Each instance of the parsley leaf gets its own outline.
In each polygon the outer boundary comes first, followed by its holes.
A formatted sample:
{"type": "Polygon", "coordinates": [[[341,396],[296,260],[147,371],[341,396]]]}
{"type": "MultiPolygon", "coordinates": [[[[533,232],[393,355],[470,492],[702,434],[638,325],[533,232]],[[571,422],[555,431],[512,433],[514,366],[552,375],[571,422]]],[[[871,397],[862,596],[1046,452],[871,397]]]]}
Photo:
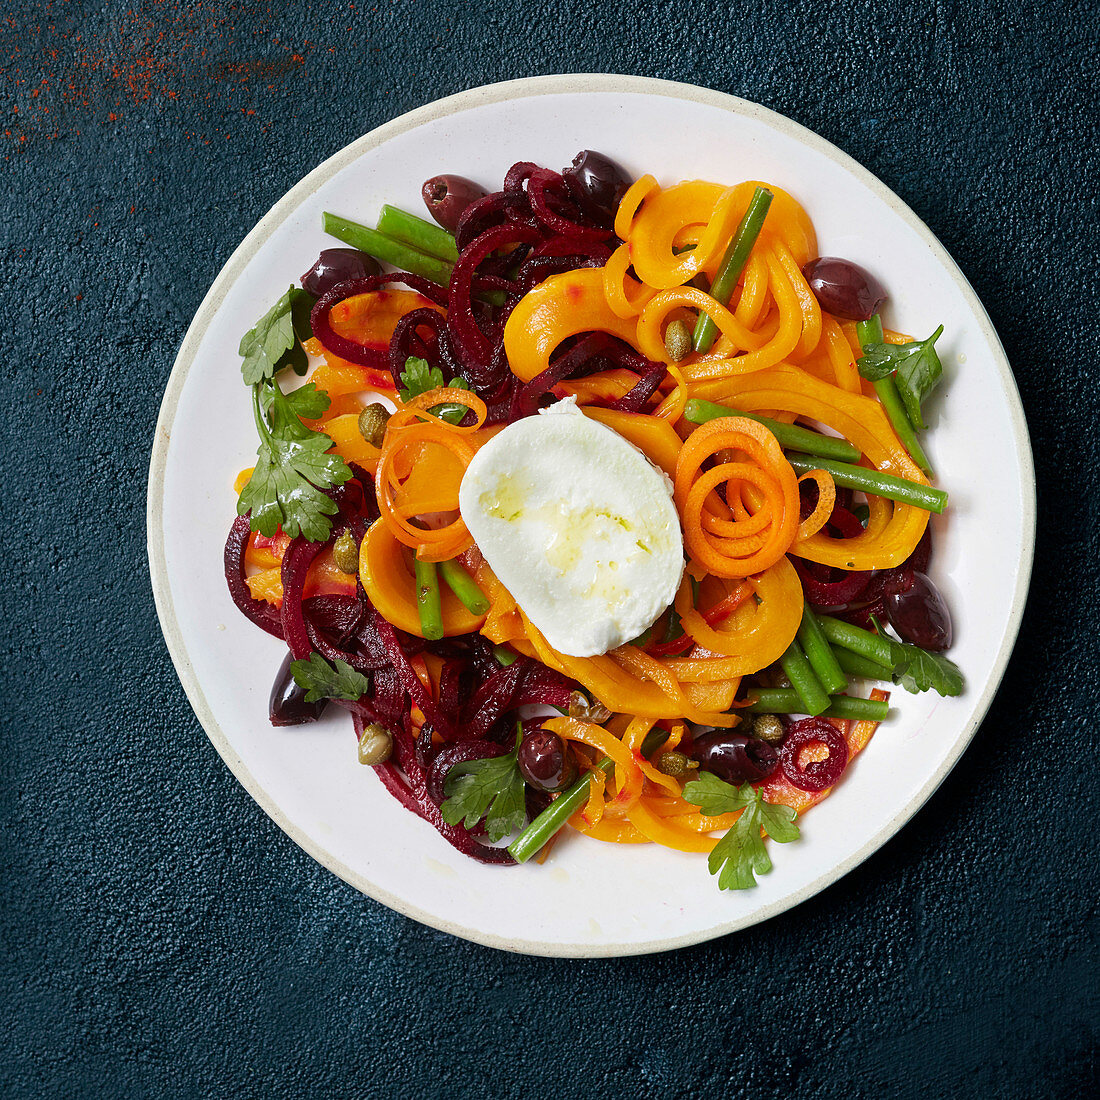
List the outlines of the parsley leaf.
{"type": "Polygon", "coordinates": [[[409,356],[406,361],[405,368],[401,373],[400,380],[405,384],[398,390],[401,400],[406,402],[423,393],[435,388],[444,386],[442,372],[439,368],[432,368],[425,359],[409,356]]]}
{"type": "Polygon", "coordinates": [[[240,341],[239,353],[243,358],[241,369],[245,383],[249,385],[271,380],[283,368],[290,366],[300,375],[305,374],[309,360],[300,342],[312,335],[308,317],[314,301],[306,291],[292,286],[240,341]]]}
{"type": "Polygon", "coordinates": [[[918,693],[933,689],[942,696],[956,696],[962,693],[964,682],[962,672],[952,661],[940,654],[932,653],[910,644],[894,642],[891,638],[891,648],[894,660],[894,681],[911,693],[918,693]]]}
{"type": "Polygon", "coordinates": [[[703,814],[711,816],[742,810],[740,817],[718,842],[708,858],[709,872],[718,875],[719,889],[747,889],[757,885],[755,875],[767,873],[773,868],[761,835],[761,829],[776,842],[785,843],[798,839],[800,832],[794,822],[796,815],[794,810],[786,806],[764,802],[760,792],[749,783],[733,786],[709,772],[701,772],[697,778],[684,785],[683,797],[698,806],[703,814]]]}
{"type": "Polygon", "coordinates": [[[526,820],[525,787],[517,762],[522,727],[518,728],[515,749],[505,756],[469,761],[452,766],[443,787],[447,796],[441,805],[441,814],[448,824],[455,825],[461,822],[468,830],[484,818],[487,837],[492,844],[522,827],[526,820]]]}
{"type": "Polygon", "coordinates": [[[291,537],[301,536],[311,541],[326,541],[331,531],[331,522],[327,517],[337,511],[337,506],[323,490],[350,479],[351,471],[341,456],[327,453],[334,444],[328,435],[311,430],[301,419],[317,417],[329,407],[329,396],[311,383],[284,395],[275,382],[261,382],[253,386],[254,417],[261,440],[253,473],[240,495],[237,507],[239,516],[251,511],[251,528],[268,537],[274,536],[280,526],[291,537]]]}
{"type": "Polygon", "coordinates": [[[314,702],[324,698],[358,700],[370,690],[370,684],[368,678],[338,657],[332,664],[319,653],[313,651],[308,659],[292,661],[290,669],[296,683],[307,690],[305,702],[314,702]]]}
{"type": "Polygon", "coordinates": [[[920,408],[942,377],[942,365],[934,346],[935,342],[943,332],[942,324],[928,339],[900,345],[873,343],[864,345],[863,354],[858,362],[859,374],[868,380],[875,381],[894,373],[898,390],[909,417],[914,426],[922,430],[926,428],[920,408]]]}
{"type": "Polygon", "coordinates": [[[945,697],[961,695],[964,685],[964,677],[957,665],[945,656],[930,652],[912,644],[899,642],[890,637],[878,619],[872,614],[871,621],[877,631],[890,645],[893,668],[893,681],[912,694],[932,690],[945,697]]]}
{"type": "MultiPolygon", "coordinates": [[[[431,367],[427,361],[421,358],[409,357],[399,378],[405,385],[398,390],[401,401],[408,401],[421,394],[444,386],[442,371],[438,368],[431,367]]],[[[429,411],[452,424],[458,424],[468,411],[467,406],[451,403],[445,403],[434,407],[429,411]]],[[[456,378],[447,384],[450,388],[469,389],[469,385],[464,379],[456,378]]]]}

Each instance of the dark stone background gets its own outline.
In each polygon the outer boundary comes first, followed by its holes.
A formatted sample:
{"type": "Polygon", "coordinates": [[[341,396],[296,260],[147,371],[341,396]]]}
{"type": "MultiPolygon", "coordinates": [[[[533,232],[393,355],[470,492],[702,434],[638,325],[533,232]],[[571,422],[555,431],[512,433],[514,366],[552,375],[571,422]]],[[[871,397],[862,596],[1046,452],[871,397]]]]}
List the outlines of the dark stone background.
{"type": "Polygon", "coordinates": [[[9,5],[0,21],[4,384],[2,507],[5,539],[3,673],[0,1093],[6,1096],[522,1096],[549,1090],[563,1096],[1082,1096],[1096,1085],[1098,1024],[1096,889],[1097,473],[1095,362],[1097,343],[1097,9],[1087,0],[1033,6],[1016,2],[654,2],[648,5],[472,3],[63,3],[9,5]],[[496,953],[424,928],[365,899],[307,858],[264,816],[221,763],[193,717],[164,649],[149,592],[144,525],[147,463],[160,396],[185,327],[220,266],[257,219],[307,170],[371,127],[442,95],[494,80],[561,71],[613,71],[676,78],[745,96],[792,117],[849,151],[903,197],[945,242],[987,305],[1015,366],[1034,439],[1040,488],[1037,570],[1022,635],[1003,687],[971,749],[927,807],[881,852],[812,901],[758,928],[675,954],[620,961],[549,961],[496,953]]]}

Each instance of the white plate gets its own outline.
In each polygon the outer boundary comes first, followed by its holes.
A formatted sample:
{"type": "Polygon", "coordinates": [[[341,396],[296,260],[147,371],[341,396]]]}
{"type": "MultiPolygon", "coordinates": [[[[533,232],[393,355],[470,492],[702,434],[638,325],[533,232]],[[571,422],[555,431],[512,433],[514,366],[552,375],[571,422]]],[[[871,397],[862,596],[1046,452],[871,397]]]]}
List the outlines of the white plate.
{"type": "Polygon", "coordinates": [[[357,140],[306,176],[253,229],[219,274],[185,337],[165,393],[152,456],[148,505],[148,538],[153,586],[165,638],[189,699],[216,749],[259,804],[305,851],[364,893],[419,921],[480,943],[522,952],[567,956],[626,955],[687,945],[751,925],[807,899],[851,869],[892,836],[929,797],[962,753],[991,702],[1018,631],[1033,558],[1035,499],[1032,460],[1024,417],[1008,363],[985,311],[960,271],[926,226],[887,189],[845,154],[791,121],[745,101],[691,86],[638,78],[584,75],[537,78],[479,88],[418,109],[357,140]],[[967,674],[968,690],[958,699],[894,692],[895,710],[835,792],[803,820],[801,841],[771,848],[775,867],[753,891],[719,893],[703,859],[648,846],[607,845],[570,835],[543,866],[484,867],[461,855],[387,794],[371,770],[358,765],[350,723],[340,715],[310,728],[273,729],[267,722],[267,695],[285,647],[247,622],[229,600],[222,574],[222,546],[234,513],[233,477],[254,460],[255,436],[236,349],[240,336],[331,241],[319,228],[324,209],[372,224],[383,201],[417,211],[422,180],[449,170],[497,187],[513,161],[530,160],[559,169],[582,147],[603,151],[634,173],[653,172],[663,184],[686,178],[772,181],[800,199],[815,223],[822,253],[846,256],[878,272],[892,293],[887,322],[922,336],[941,323],[946,382],[933,410],[930,456],[951,496],[950,514],[937,522],[936,578],[953,610],[957,636],[951,655],[967,674]]]}

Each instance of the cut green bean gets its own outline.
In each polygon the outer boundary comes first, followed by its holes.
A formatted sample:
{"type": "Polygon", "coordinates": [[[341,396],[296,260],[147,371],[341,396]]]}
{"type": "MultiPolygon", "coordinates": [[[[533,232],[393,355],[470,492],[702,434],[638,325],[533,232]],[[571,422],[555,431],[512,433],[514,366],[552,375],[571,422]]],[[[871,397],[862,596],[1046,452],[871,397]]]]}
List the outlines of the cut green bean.
{"type": "Polygon", "coordinates": [[[381,209],[377,227],[379,232],[408,244],[422,253],[439,258],[452,264],[457,260],[458,253],[453,236],[440,226],[385,203],[381,209]]]}
{"type": "MultiPolygon", "coordinates": [[[[931,465],[920,443],[913,425],[905,408],[893,375],[871,382],[880,401],[901,442],[920,469],[929,477],[933,476],[931,465]]],[[[884,342],[884,333],[880,318],[875,314],[867,321],[858,322],[856,328],[857,338],[861,348],[866,344],[884,342]]]]}
{"type": "MultiPolygon", "coordinates": [[[[591,773],[587,773],[565,792],[557,798],[522,831],[508,846],[509,853],[520,863],[524,863],[538,852],[566,823],[571,816],[581,807],[589,796],[591,785],[591,773]]],[[[595,766],[606,773],[610,773],[614,766],[611,758],[604,758],[595,766]]]]}
{"type": "Polygon", "coordinates": [[[949,494],[944,490],[911,481],[864,467],[806,454],[788,453],[787,458],[794,470],[800,474],[817,469],[828,472],[837,486],[850,488],[910,505],[938,514],[942,513],[947,504],[949,494]]]}
{"type": "Polygon", "coordinates": [[[799,711],[816,717],[830,705],[828,695],[818,680],[797,639],[794,639],[780,658],[779,662],[800,702],[799,711]]]}
{"type": "MultiPolygon", "coordinates": [[[[772,192],[758,186],[755,190],[747,209],[730,244],[724,254],[715,278],[710,287],[710,295],[723,306],[727,306],[764,222],[773,197],[772,192]]],[[[706,313],[700,313],[693,335],[693,347],[698,352],[707,352],[717,336],[718,328],[706,313]]]]}
{"type": "Polygon", "coordinates": [[[834,651],[834,655],[841,668],[849,675],[877,681],[891,681],[893,670],[841,646],[837,646],[834,651]]]}
{"type": "Polygon", "coordinates": [[[501,644],[494,646],[494,657],[502,666],[507,667],[514,663],[517,659],[518,655],[501,644]]]}
{"type": "Polygon", "coordinates": [[[818,615],[818,622],[826,638],[835,646],[839,646],[849,650],[892,671],[895,665],[892,642],[887,638],[830,616],[818,615]]]}
{"type": "Polygon", "coordinates": [[[438,567],[444,581],[468,611],[475,615],[483,615],[489,610],[490,602],[469,574],[457,560],[451,559],[439,563],[438,567]]]}
{"type": "MultiPolygon", "coordinates": [[[[565,792],[558,797],[519,834],[508,847],[509,853],[520,863],[524,863],[535,855],[566,824],[568,820],[584,803],[589,795],[591,787],[591,773],[587,773],[565,792]]],[[[641,748],[641,754],[646,757],[668,737],[667,732],[661,728],[656,728],[648,733],[641,748]]],[[[615,765],[610,758],[604,758],[595,766],[609,774],[615,765]]]]}
{"type": "Polygon", "coordinates": [[[861,456],[860,451],[847,440],[823,435],[798,425],[786,424],[773,419],[692,397],[686,403],[683,417],[694,424],[702,424],[719,417],[744,417],[764,425],[783,447],[840,461],[857,462],[861,456]]]}
{"type": "Polygon", "coordinates": [[[797,635],[798,640],[819,682],[828,694],[834,695],[847,687],[847,679],[838,661],[822,631],[816,617],[808,605],[804,605],[802,619],[797,635]]]}
{"type": "Polygon", "coordinates": [[[323,227],[325,232],[364,252],[394,267],[428,279],[442,286],[448,286],[453,264],[434,256],[429,256],[401,241],[370,228],[325,211],[323,218],[323,227]]]}
{"type": "MultiPolygon", "coordinates": [[[[820,713],[821,717],[882,721],[888,717],[889,706],[888,702],[841,695],[829,697],[829,706],[820,713]]],[[[798,714],[807,713],[795,689],[761,689],[750,693],[755,699],[745,710],[751,713],[798,714]]]]}
{"type": "Polygon", "coordinates": [[[441,603],[436,564],[431,562],[423,562],[414,556],[414,568],[418,611],[423,635],[427,640],[440,640],[443,636],[443,626],[441,610],[441,603]]]}

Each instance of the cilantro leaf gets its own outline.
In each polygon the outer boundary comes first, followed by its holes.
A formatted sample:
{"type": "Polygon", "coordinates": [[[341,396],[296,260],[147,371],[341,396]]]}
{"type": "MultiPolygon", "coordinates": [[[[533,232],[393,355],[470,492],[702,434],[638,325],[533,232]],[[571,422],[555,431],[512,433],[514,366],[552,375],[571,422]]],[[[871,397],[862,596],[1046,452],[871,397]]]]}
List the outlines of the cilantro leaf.
{"type": "Polygon", "coordinates": [[[872,381],[880,380],[893,373],[901,397],[907,413],[914,426],[922,430],[926,428],[921,409],[923,403],[942,378],[942,365],[934,346],[935,342],[943,332],[942,324],[928,339],[899,345],[873,343],[865,345],[857,366],[861,376],[872,381]]]}
{"type": "Polygon", "coordinates": [[[911,693],[918,693],[933,689],[942,696],[958,696],[965,686],[962,672],[952,661],[940,654],[932,653],[911,644],[890,641],[894,660],[894,681],[911,693]]]}
{"type": "Polygon", "coordinates": [[[249,385],[271,380],[283,368],[290,366],[300,375],[304,374],[308,366],[308,359],[300,341],[312,334],[309,324],[309,312],[313,303],[312,297],[305,291],[292,286],[240,341],[239,353],[243,358],[241,370],[245,383],[249,385]]]}
{"type": "Polygon", "coordinates": [[[329,405],[328,395],[310,383],[288,394],[283,394],[276,383],[257,383],[253,388],[254,417],[261,442],[257,452],[257,463],[250,479],[240,494],[237,509],[239,516],[251,511],[251,528],[270,538],[281,527],[291,537],[301,536],[311,541],[326,541],[331,531],[331,522],[327,517],[337,511],[337,506],[323,490],[348,480],[352,472],[342,457],[328,452],[333,445],[329,435],[311,430],[301,419],[318,417],[329,405]]]}
{"type": "Polygon", "coordinates": [[[358,700],[370,690],[370,683],[367,677],[338,657],[332,664],[319,653],[313,651],[308,659],[292,661],[290,669],[296,683],[307,690],[305,702],[314,702],[324,698],[358,700]]]}
{"type": "MultiPolygon", "coordinates": [[[[406,361],[405,369],[401,372],[400,379],[405,385],[398,390],[401,401],[408,401],[421,394],[444,386],[442,371],[438,368],[431,367],[427,361],[421,358],[409,357],[406,361]]],[[[466,406],[452,403],[445,403],[432,407],[431,412],[450,423],[455,424],[460,422],[468,410],[466,406]]],[[[468,383],[463,378],[455,378],[446,386],[458,389],[470,389],[468,383]]]]}
{"type": "Polygon", "coordinates": [[[441,805],[441,814],[448,824],[455,825],[460,822],[469,830],[484,818],[487,837],[492,844],[522,827],[526,820],[524,781],[517,765],[519,734],[517,730],[517,743],[512,752],[504,756],[459,763],[450,769],[443,787],[447,796],[441,805]]]}
{"type": "Polygon", "coordinates": [[[742,810],[740,817],[718,842],[708,858],[709,872],[717,875],[719,889],[747,889],[757,885],[755,875],[767,873],[773,868],[761,834],[761,830],[778,843],[787,843],[799,838],[800,831],[794,824],[796,813],[791,807],[764,802],[760,792],[748,783],[734,786],[707,772],[701,772],[697,778],[684,785],[683,798],[699,806],[703,814],[711,816],[742,810]]]}

